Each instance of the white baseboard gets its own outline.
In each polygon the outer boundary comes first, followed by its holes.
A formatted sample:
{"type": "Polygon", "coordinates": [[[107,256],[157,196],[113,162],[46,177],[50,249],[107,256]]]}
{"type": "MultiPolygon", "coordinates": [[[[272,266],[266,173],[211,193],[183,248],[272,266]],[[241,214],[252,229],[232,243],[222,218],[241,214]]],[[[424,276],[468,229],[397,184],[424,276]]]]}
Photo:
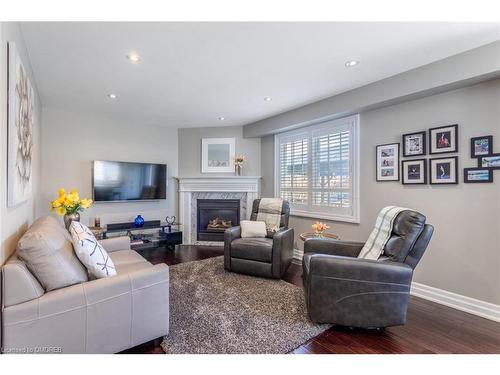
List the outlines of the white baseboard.
{"type": "Polygon", "coordinates": [[[500,305],[498,305],[487,302],[440,289],[415,282],[413,281],[410,294],[430,301],[434,302],[462,311],[476,315],[494,321],[500,322],[500,305]]]}
{"type": "MultiPolygon", "coordinates": [[[[494,304],[465,296],[419,283],[413,281],[410,292],[411,295],[453,308],[462,311],[494,321],[500,322],[500,305],[494,304]]],[[[302,263],[303,251],[294,248],[293,257],[293,263],[300,265],[302,263]]]]}

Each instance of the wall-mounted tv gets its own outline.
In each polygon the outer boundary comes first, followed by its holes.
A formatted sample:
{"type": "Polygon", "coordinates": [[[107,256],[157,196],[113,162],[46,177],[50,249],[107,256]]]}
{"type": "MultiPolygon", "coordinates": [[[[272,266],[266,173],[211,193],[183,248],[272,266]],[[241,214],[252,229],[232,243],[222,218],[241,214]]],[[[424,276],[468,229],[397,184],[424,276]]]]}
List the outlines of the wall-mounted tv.
{"type": "Polygon", "coordinates": [[[96,160],[93,163],[93,201],[100,202],[132,201],[149,200],[157,200],[166,199],[167,175],[167,166],[164,164],[158,164],[96,160]]]}

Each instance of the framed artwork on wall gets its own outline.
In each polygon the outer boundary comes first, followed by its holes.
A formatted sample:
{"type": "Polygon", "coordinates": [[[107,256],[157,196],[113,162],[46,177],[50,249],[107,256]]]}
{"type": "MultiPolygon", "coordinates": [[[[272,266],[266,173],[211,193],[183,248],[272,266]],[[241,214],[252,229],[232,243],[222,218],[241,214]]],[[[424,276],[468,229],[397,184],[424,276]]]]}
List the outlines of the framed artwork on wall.
{"type": "Polygon", "coordinates": [[[458,184],[458,157],[454,156],[455,157],[437,158],[429,159],[430,183],[435,185],[442,184],[458,184]]]}
{"type": "Polygon", "coordinates": [[[402,183],[406,185],[427,184],[427,163],[426,159],[419,159],[415,160],[405,160],[401,162],[402,183]]]}
{"type": "Polygon", "coordinates": [[[464,168],[464,183],[489,183],[493,182],[493,172],[491,168],[464,168]]]}
{"type": "Polygon", "coordinates": [[[490,134],[489,136],[475,137],[471,139],[471,158],[475,158],[483,156],[490,155],[493,153],[493,138],[490,134]]]}
{"type": "Polygon", "coordinates": [[[426,154],[426,131],[417,132],[402,135],[403,155],[404,157],[421,156],[426,154]]]}
{"type": "Polygon", "coordinates": [[[391,143],[393,144],[376,145],[376,181],[380,182],[387,181],[399,181],[399,173],[400,153],[399,149],[400,145],[399,143],[391,143]]]}
{"type": "Polygon", "coordinates": [[[204,138],[202,141],[202,173],[233,173],[235,169],[234,165],[235,147],[235,138],[204,138]]]}
{"type": "Polygon", "coordinates": [[[429,129],[429,144],[430,154],[434,154],[453,153],[458,152],[458,124],[443,126],[429,129]]]}
{"type": "Polygon", "coordinates": [[[478,167],[482,168],[499,169],[500,169],[500,153],[497,153],[486,156],[481,156],[478,160],[478,167]]]}
{"type": "Polygon", "coordinates": [[[8,42],[8,144],[7,167],[7,206],[12,207],[24,202],[31,197],[32,189],[32,165],[34,141],[33,137],[34,115],[34,91],[26,71],[14,43],[8,42]]]}

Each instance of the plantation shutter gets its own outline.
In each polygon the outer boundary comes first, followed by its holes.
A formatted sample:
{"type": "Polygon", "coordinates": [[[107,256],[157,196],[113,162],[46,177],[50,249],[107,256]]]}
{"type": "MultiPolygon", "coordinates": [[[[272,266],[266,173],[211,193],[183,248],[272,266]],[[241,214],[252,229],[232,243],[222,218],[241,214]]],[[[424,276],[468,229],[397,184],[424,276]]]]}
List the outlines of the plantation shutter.
{"type": "Polygon", "coordinates": [[[309,150],[307,134],[299,134],[295,136],[283,138],[279,146],[279,176],[280,194],[281,198],[288,200],[292,205],[308,205],[308,191],[309,185],[308,166],[309,150]]]}
{"type": "Polygon", "coordinates": [[[351,146],[351,133],[349,129],[343,126],[336,128],[327,128],[312,132],[311,136],[312,146],[312,151],[311,155],[312,163],[312,175],[311,200],[312,210],[318,210],[322,211],[335,209],[344,213],[349,213],[352,205],[351,176],[350,150],[351,146]]]}
{"type": "Polygon", "coordinates": [[[359,218],[359,206],[356,176],[357,126],[358,116],[353,116],[343,119],[331,121],[290,132],[280,134],[276,136],[276,185],[277,195],[290,202],[293,214],[304,216],[356,222],[359,218]]]}

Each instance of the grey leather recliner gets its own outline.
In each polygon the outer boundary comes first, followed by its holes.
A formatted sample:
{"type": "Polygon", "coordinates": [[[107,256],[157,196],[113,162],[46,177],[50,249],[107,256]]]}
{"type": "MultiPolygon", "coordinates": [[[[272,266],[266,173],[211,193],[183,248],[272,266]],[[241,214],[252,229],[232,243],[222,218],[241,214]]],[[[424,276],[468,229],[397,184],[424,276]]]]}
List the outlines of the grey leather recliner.
{"type": "MultiPolygon", "coordinates": [[[[270,234],[265,238],[241,238],[241,229],[239,226],[230,228],[225,231],[224,238],[224,268],[229,271],[263,277],[274,278],[278,279],[282,277],[291,263],[293,256],[293,251],[294,231],[288,227],[290,209],[288,201],[283,200],[282,211],[280,223],[280,228],[275,234],[270,234]]],[[[260,199],[256,199],[253,203],[251,215],[251,220],[256,221],[260,199]]]]}
{"type": "Polygon", "coordinates": [[[367,328],[380,328],[405,324],[409,294],[413,271],[424,253],[433,233],[433,225],[425,224],[426,216],[414,211],[402,211],[395,219],[392,234],[384,249],[382,256],[377,260],[368,260],[356,258],[365,243],[332,240],[328,239],[309,239],[304,243],[303,276],[307,309],[311,320],[318,323],[331,323],[344,326],[367,328]]]}

